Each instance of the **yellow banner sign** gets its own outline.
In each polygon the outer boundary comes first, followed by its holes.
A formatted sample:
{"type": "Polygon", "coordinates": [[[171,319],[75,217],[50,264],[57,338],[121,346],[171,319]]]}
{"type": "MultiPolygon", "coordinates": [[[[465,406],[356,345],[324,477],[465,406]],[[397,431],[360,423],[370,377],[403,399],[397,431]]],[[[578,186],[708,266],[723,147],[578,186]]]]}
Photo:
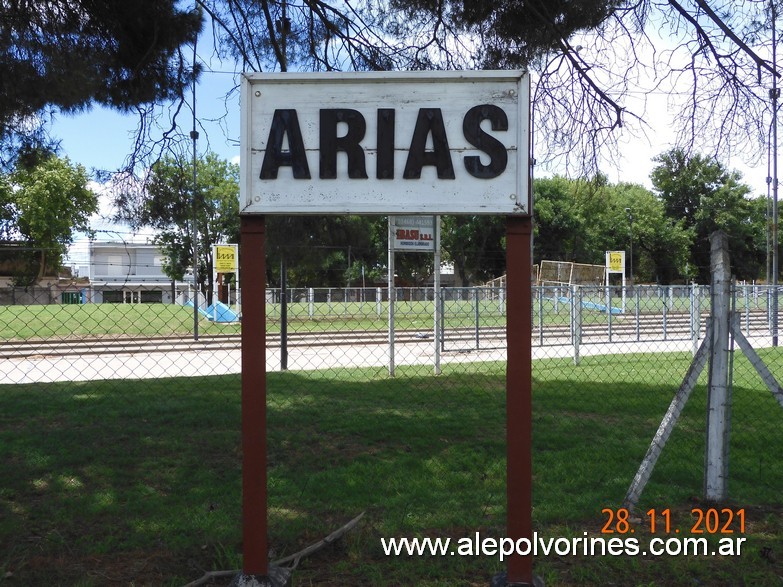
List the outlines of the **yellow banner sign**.
{"type": "Polygon", "coordinates": [[[609,272],[616,273],[623,273],[625,264],[625,251],[607,251],[606,255],[607,259],[607,267],[609,272]]]}
{"type": "Polygon", "coordinates": [[[213,256],[215,271],[217,273],[236,273],[238,265],[237,253],[237,249],[236,245],[215,245],[214,250],[214,258],[213,256]]]}

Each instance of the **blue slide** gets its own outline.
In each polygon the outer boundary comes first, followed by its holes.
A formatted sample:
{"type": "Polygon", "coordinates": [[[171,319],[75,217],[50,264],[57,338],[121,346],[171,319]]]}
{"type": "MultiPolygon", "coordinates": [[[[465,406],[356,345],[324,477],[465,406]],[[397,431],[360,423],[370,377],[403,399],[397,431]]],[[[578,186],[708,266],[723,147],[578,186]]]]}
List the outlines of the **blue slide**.
{"type": "MultiPolygon", "coordinates": [[[[581,304],[583,308],[591,310],[595,310],[603,313],[607,313],[607,306],[604,304],[600,304],[592,302],[587,301],[583,301],[581,304]]],[[[622,314],[622,308],[612,307],[611,312],[613,315],[622,314]]],[[[563,303],[570,303],[571,299],[567,297],[558,297],[558,300],[563,303]]]]}
{"type": "MultiPolygon", "coordinates": [[[[219,323],[224,323],[239,322],[239,316],[229,307],[221,302],[216,302],[218,303],[208,306],[206,310],[199,308],[199,313],[209,320],[219,323]]],[[[184,306],[192,308],[193,306],[193,301],[189,301],[184,304],[184,306]]]]}

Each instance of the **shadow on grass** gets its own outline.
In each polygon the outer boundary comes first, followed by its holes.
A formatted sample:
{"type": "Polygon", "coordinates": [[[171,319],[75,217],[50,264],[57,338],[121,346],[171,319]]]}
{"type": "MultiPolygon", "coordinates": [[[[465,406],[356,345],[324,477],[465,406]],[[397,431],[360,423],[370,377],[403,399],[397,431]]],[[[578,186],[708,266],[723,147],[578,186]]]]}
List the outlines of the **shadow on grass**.
{"type": "MultiPolygon", "coordinates": [[[[7,386],[0,388],[0,513],[0,581],[10,572],[9,584],[36,584],[54,575],[62,585],[178,585],[226,564],[239,564],[241,550],[240,387],[238,376],[193,379],[7,386]]],[[[456,368],[437,378],[404,368],[394,380],[375,370],[268,374],[268,401],[270,544],[279,558],[319,539],[361,511],[369,512],[360,529],[348,536],[340,548],[306,561],[298,572],[304,585],[309,580],[335,585],[481,585],[502,566],[492,557],[385,557],[379,539],[386,536],[503,537],[505,522],[505,375],[500,364],[456,368]]],[[[593,371],[589,362],[580,370],[553,363],[536,371],[534,387],[534,520],[537,530],[551,535],[598,530],[605,519],[600,510],[619,505],[676,386],[664,377],[619,371],[593,371]]],[[[783,411],[756,387],[737,387],[732,452],[732,492],[748,505],[778,503],[783,455],[780,442],[770,442],[783,420],[783,411]]],[[[700,494],[703,455],[704,389],[698,388],[664,454],[643,500],[652,508],[675,507],[700,494]]],[[[551,583],[587,584],[602,570],[623,578],[637,565],[645,581],[645,565],[629,561],[601,566],[586,560],[575,567],[542,560],[551,583]]],[[[683,568],[675,565],[667,572],[674,576],[683,568]]],[[[649,581],[662,578],[656,570],[649,581]]]]}

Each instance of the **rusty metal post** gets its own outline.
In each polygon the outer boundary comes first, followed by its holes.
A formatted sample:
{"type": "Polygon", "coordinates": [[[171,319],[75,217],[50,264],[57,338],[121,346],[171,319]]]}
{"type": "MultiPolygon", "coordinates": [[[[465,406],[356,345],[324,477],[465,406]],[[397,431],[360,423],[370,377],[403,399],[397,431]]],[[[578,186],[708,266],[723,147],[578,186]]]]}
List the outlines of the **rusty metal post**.
{"type": "Polygon", "coordinates": [[[243,473],[242,488],[243,523],[243,571],[246,576],[266,577],[268,573],[267,500],[266,361],[266,338],[265,219],[263,215],[241,217],[241,254],[244,297],[242,324],[242,348],[241,352],[242,374],[241,380],[243,473]]]}
{"type": "MultiPolygon", "coordinates": [[[[506,390],[507,480],[507,536],[515,541],[526,538],[532,541],[532,382],[531,252],[532,220],[530,216],[508,216],[507,223],[507,341],[508,348],[506,390]]],[[[525,556],[514,554],[508,560],[507,585],[533,585],[532,554],[525,556]]]]}

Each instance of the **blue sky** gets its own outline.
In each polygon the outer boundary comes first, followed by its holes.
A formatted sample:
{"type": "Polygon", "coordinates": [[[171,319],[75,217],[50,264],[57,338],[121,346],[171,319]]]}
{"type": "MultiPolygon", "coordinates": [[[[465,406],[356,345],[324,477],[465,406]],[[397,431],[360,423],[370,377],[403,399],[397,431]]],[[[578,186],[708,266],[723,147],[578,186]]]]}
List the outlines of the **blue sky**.
{"type": "MultiPolygon", "coordinates": [[[[87,169],[114,170],[120,168],[131,150],[138,119],[134,114],[124,115],[106,108],[93,108],[78,115],[72,116],[58,115],[51,128],[53,135],[61,140],[61,154],[82,165],[87,169]]],[[[198,153],[204,153],[208,148],[227,160],[239,161],[239,92],[235,91],[226,102],[226,96],[238,83],[238,76],[233,73],[233,64],[220,62],[212,52],[211,40],[204,39],[198,47],[199,59],[205,68],[196,90],[196,112],[199,123],[198,153]]],[[[656,121],[655,130],[649,141],[620,136],[621,152],[627,156],[613,167],[603,169],[611,182],[628,181],[650,187],[649,174],[653,167],[652,158],[671,147],[672,132],[669,125],[660,123],[670,118],[664,95],[648,106],[648,120],[656,121]]],[[[732,169],[738,169],[743,175],[743,179],[758,197],[766,194],[766,173],[766,160],[753,170],[738,161],[722,162],[732,169]]],[[[101,238],[134,238],[128,228],[111,224],[96,218],[92,227],[104,231],[101,238]]],[[[186,135],[192,128],[192,114],[189,108],[192,103],[192,93],[187,92],[188,109],[180,113],[179,120],[186,135]]],[[[86,249],[86,243],[76,242],[71,257],[76,263],[86,249]]],[[[553,174],[558,169],[542,169],[539,165],[536,169],[536,177],[553,174]]],[[[109,197],[103,196],[101,204],[105,213],[109,197]]],[[[135,238],[146,238],[141,234],[135,238]]]]}
{"type": "MultiPolygon", "coordinates": [[[[52,126],[52,134],[61,140],[61,154],[89,169],[117,170],[121,166],[132,149],[134,132],[138,123],[137,114],[123,114],[106,108],[96,107],[80,114],[71,116],[58,115],[52,126]]],[[[204,128],[199,128],[200,137],[197,144],[199,152],[206,150],[208,141],[210,149],[222,157],[229,160],[239,155],[239,101],[238,92],[234,93],[226,103],[225,96],[235,85],[235,76],[227,71],[205,71],[196,89],[196,112],[199,123],[204,128]],[[225,129],[210,121],[225,115],[225,129]]],[[[178,118],[186,135],[192,127],[192,112],[181,112],[178,118]]],[[[188,109],[192,101],[192,92],[187,92],[188,109]]]]}
{"type": "MultiPolygon", "coordinates": [[[[138,122],[137,114],[123,114],[107,108],[96,107],[75,116],[58,115],[51,128],[52,135],[60,140],[61,155],[85,167],[88,171],[97,170],[113,171],[120,168],[131,151],[138,122]]],[[[215,60],[204,59],[206,69],[203,73],[196,89],[196,110],[199,135],[196,148],[200,154],[209,149],[224,159],[238,162],[239,152],[239,91],[232,93],[227,101],[226,96],[238,82],[230,67],[226,66],[215,60]]],[[[110,213],[110,195],[105,193],[101,195],[101,213],[92,219],[91,226],[97,232],[96,236],[99,240],[146,241],[152,237],[152,232],[147,230],[136,234],[128,227],[111,222],[101,217],[110,213]]],[[[76,266],[87,264],[88,240],[85,235],[77,234],[65,264],[76,266]]],[[[187,135],[192,127],[192,91],[186,94],[188,110],[180,112],[178,120],[187,135]]],[[[100,186],[94,184],[93,189],[101,193],[100,186]]]]}

